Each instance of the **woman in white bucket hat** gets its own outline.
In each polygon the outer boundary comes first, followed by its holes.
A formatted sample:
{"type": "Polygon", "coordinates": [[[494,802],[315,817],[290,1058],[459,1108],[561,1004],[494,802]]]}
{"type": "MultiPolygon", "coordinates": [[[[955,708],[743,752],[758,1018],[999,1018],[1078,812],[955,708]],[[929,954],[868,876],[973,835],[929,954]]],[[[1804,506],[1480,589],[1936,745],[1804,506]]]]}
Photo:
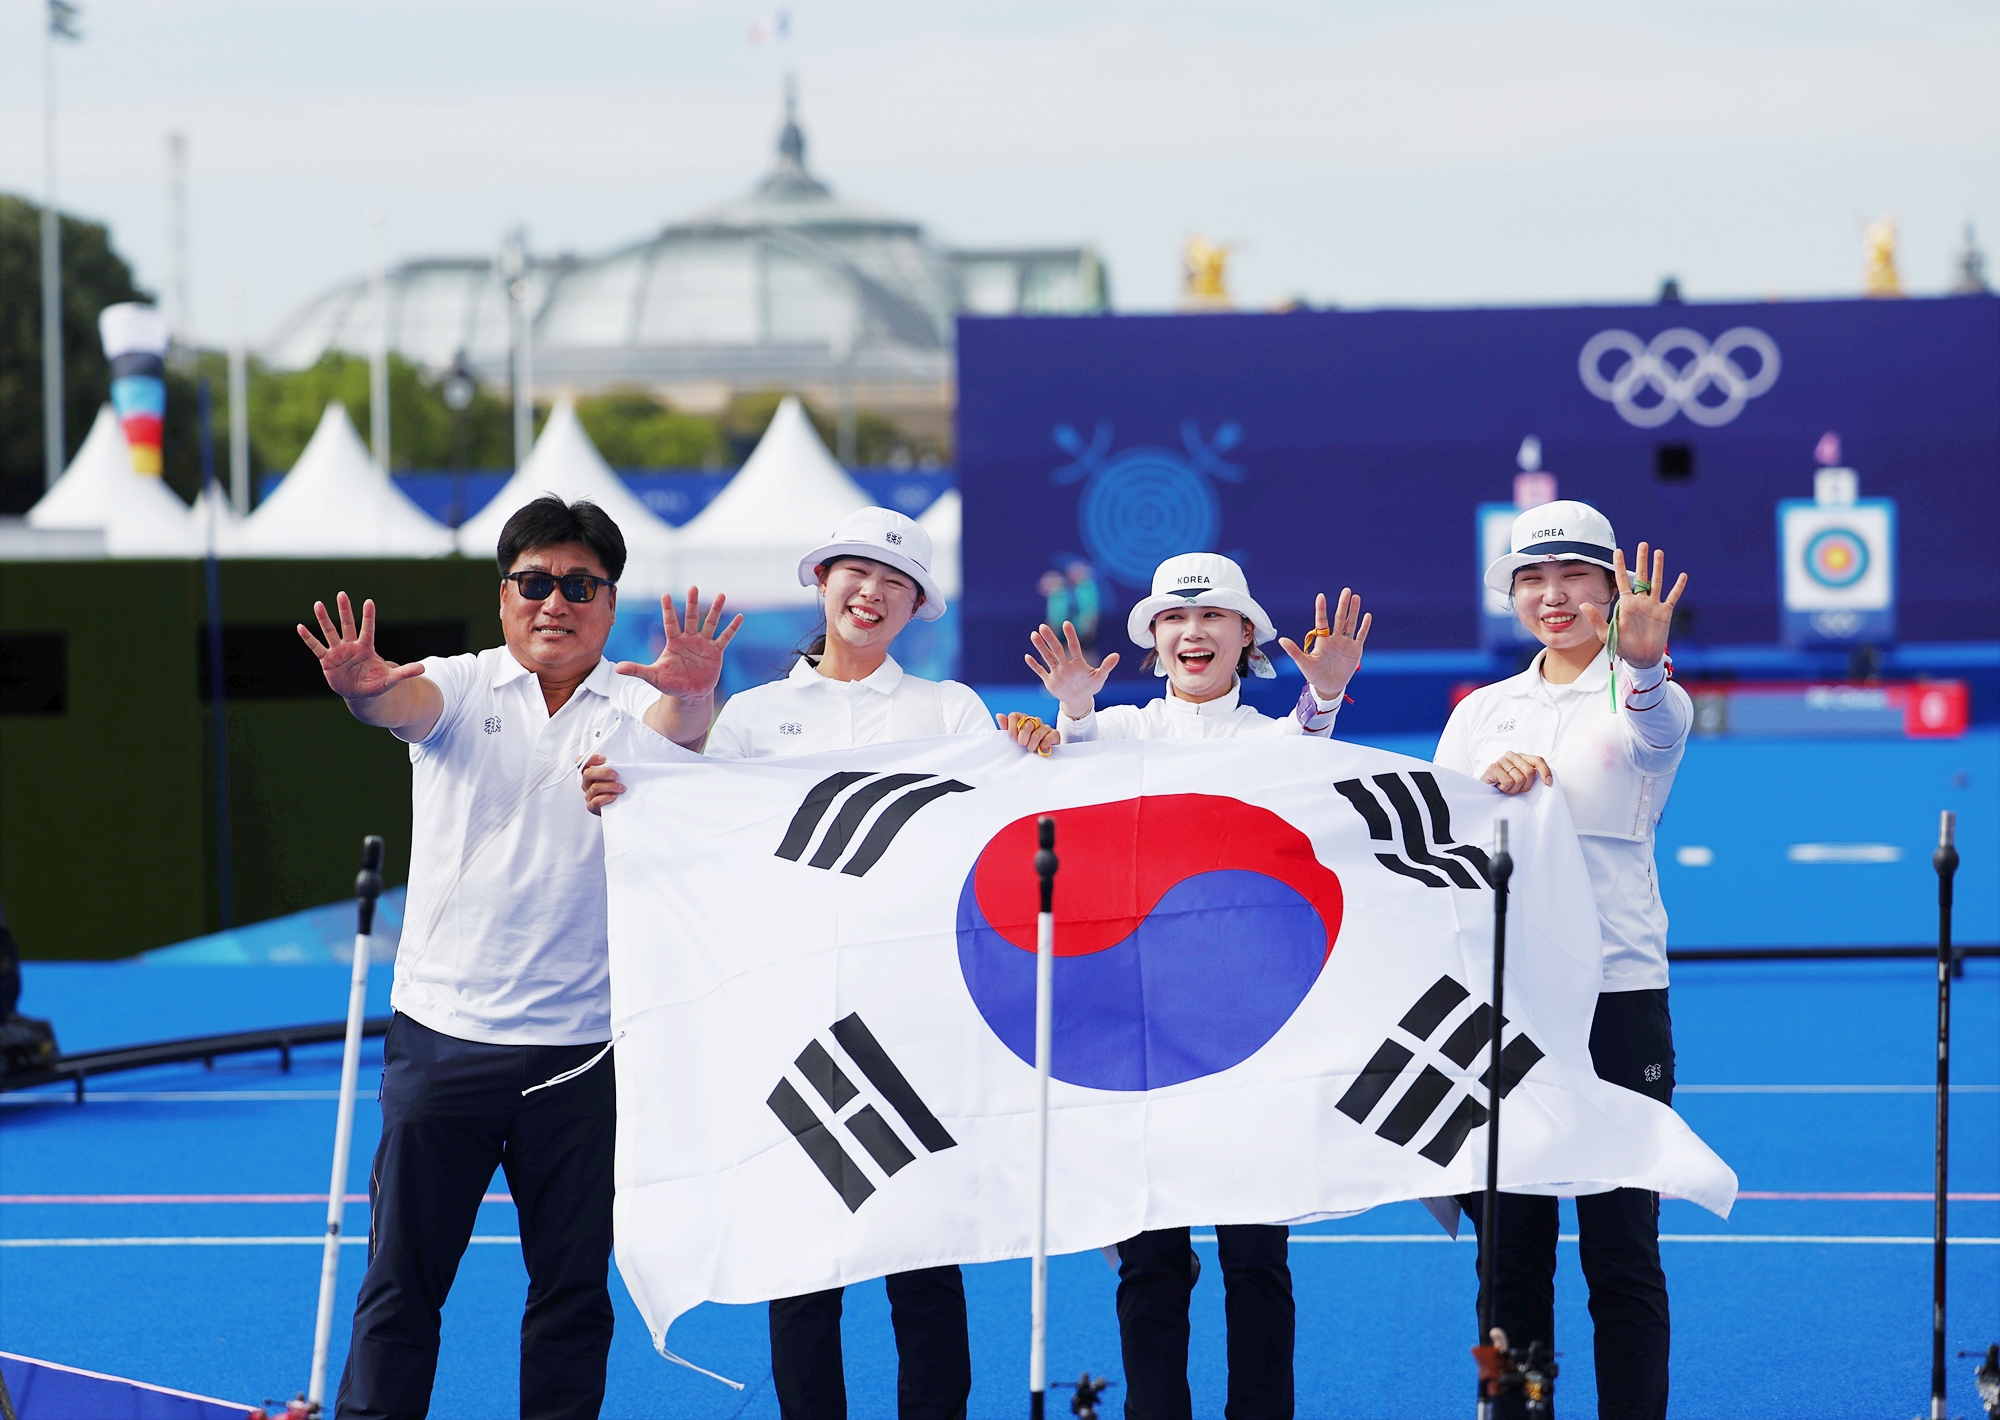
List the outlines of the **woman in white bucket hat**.
{"type": "MultiPolygon", "coordinates": [[[[1232,559],[1213,553],[1189,553],[1166,559],[1155,572],[1151,593],[1128,614],[1128,634],[1133,643],[1146,649],[1155,675],[1169,680],[1165,696],[1143,707],[1117,706],[1096,712],[1093,700],[1121,658],[1114,652],[1095,667],[1089,666],[1074,628],[1065,622],[1061,633],[1045,624],[1030,636],[1037,653],[1024,659],[1062,706],[1058,724],[1063,742],[1086,742],[1102,738],[1210,738],[1255,735],[1329,734],[1373,621],[1362,614],[1360,598],[1344,587],[1330,627],[1325,595],[1316,598],[1316,624],[1303,647],[1278,635],[1269,616],[1250,594],[1243,571],[1232,559]],[[1273,720],[1240,700],[1240,681],[1246,675],[1272,679],[1276,674],[1260,645],[1275,639],[1307,678],[1294,714],[1273,720]]],[[[1012,716],[1010,729],[1037,724],[1030,717],[1012,716]]]]}
{"type": "MultiPolygon", "coordinates": [[[[909,676],[889,654],[891,644],[912,620],[935,621],[947,605],[931,570],[932,540],[922,526],[899,512],[870,506],[848,515],[826,542],[803,554],[798,568],[801,585],[819,587],[826,628],[800,655],[785,678],[731,696],[709,733],[704,752],[720,758],[760,758],[822,753],[894,740],[997,731],[982,702],[967,685],[909,676]]],[[[898,1350],[898,1413],[910,1420],[943,1420],[965,1414],[971,1376],[964,1292],[960,1268],[946,1265],[890,1275],[886,1280],[898,1350]]],[[[841,1346],[842,1288],[772,1301],[770,1327],[774,1385],[784,1420],[825,1420],[848,1413],[841,1346]]],[[[598,756],[587,763],[583,776],[587,800],[594,812],[624,791],[612,767],[598,756]]],[[[1054,729],[1020,737],[1026,749],[1046,750],[1057,741],[1054,729]]]]}
{"type": "MultiPolygon", "coordinates": [[[[1302,647],[1285,638],[1277,640],[1308,680],[1293,714],[1271,719],[1239,699],[1241,677],[1275,675],[1259,645],[1277,637],[1271,618],[1250,593],[1240,566],[1212,552],[1169,557],[1155,572],[1151,592],[1128,616],[1128,636],[1148,651],[1156,673],[1168,681],[1165,696],[1144,706],[1093,707],[1095,696],[1120,658],[1114,653],[1093,669],[1086,660],[1074,628],[1041,626],[1031,638],[1037,653],[1026,661],[1062,704],[1058,722],[1064,742],[1117,738],[1209,739],[1244,736],[1329,735],[1373,621],[1350,590],[1342,589],[1331,626],[1324,594],[1316,599],[1315,626],[1302,647]]],[[[1233,1420],[1288,1420],[1294,1412],[1293,1364],[1295,1308],[1287,1259],[1289,1230],[1281,1225],[1223,1225],[1216,1228],[1228,1316],[1228,1416],[1233,1420]]],[[[1147,1231],[1120,1244],[1117,1301],[1127,1396],[1125,1414],[1137,1420],[1177,1420],[1192,1413],[1188,1382],[1189,1306],[1197,1269],[1188,1227],[1147,1231]]]]}
{"type": "MultiPolygon", "coordinates": [[[[1667,917],[1657,890],[1653,840],[1692,726],[1692,700],[1672,679],[1666,640],[1686,574],[1662,597],[1665,555],[1641,541],[1630,574],[1608,519],[1588,504],[1565,500],[1526,510],[1514,522],[1509,551],[1488,567],[1486,585],[1511,597],[1517,616],[1544,646],[1522,674],[1475,691],[1454,707],[1434,759],[1439,765],[1482,779],[1507,795],[1551,785],[1564,793],[1591,878],[1599,914],[1605,966],[1589,1043],[1599,1077],[1670,1105],[1674,1079],[1666,952],[1667,917]]],[[[1669,1310],[1658,1245],[1658,1197],[1650,1192],[1625,1189],[1577,1198],[1581,1263],[1590,1288],[1601,1417],[1662,1420],[1667,1405],[1669,1310]]],[[[1559,1214],[1555,1197],[1501,1195],[1494,1319],[1517,1348],[1538,1339],[1553,1349],[1553,1296],[1559,1214]]],[[[1466,1211],[1479,1221],[1476,1199],[1465,1199],[1466,1211]]]]}

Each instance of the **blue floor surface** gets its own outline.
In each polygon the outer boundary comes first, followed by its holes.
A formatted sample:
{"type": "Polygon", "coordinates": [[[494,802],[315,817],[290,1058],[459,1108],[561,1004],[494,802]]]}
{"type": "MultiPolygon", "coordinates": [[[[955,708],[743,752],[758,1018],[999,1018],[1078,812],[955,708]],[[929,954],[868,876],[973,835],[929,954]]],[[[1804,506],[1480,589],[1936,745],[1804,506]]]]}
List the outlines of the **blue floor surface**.
{"type": "MultiPolygon", "coordinates": [[[[1747,1195],[1727,1223],[1680,1202],[1664,1205],[1665,1251],[1675,1314],[1674,1413],[1700,1417],[1902,1417],[1920,1412],[1928,1392],[1933,976],[1924,962],[1681,966],[1673,986],[1682,1114],[1738,1171],[1747,1195]],[[1761,1197],[1757,1194],[1918,1194],[1916,1199],[1761,1197]]],[[[308,1195],[326,1187],[339,1050],[301,1049],[287,1075],[267,1056],[106,1077],[80,1109],[60,1095],[0,1097],[0,1349],[253,1402],[302,1389],[309,1360],[324,1203],[242,1201],[244,1195],[308,1195]],[[84,1202],[132,1194],[158,1202],[84,1202]]],[[[1474,1250],[1448,1241],[1414,1203],[1298,1231],[1292,1253],[1299,1307],[1297,1366],[1301,1417],[1445,1417],[1469,1412],[1474,1250]]],[[[39,964],[29,964],[24,1008],[53,1018],[68,1049],[339,1016],[345,1000],[345,968],[39,964]]],[[[675,1350],[749,1384],[741,1394],[658,1358],[624,1289],[613,1282],[619,1308],[605,1416],[774,1417],[763,1308],[703,1306],[674,1327],[675,1350]]],[[[488,1204],[448,1305],[434,1415],[482,1420],[515,1414],[518,1321],[525,1287],[511,1203],[488,1204]]],[[[2000,967],[1979,961],[1958,985],[1953,1189],[2000,1195],[2000,967]]],[[[971,1415],[1019,1417],[1025,1390],[1027,1266],[1016,1262],[967,1269],[976,1376],[971,1415]]],[[[1110,1269],[1094,1252],[1052,1261],[1051,1372],[1120,1374],[1110,1269]]],[[[1952,1207],[1951,1349],[1978,1350],[2000,1336],[2000,1202],[1988,1197],[1952,1207]]],[[[846,1344],[854,1416],[893,1416],[893,1348],[882,1286],[850,1288],[846,1344]]],[[[1563,1244],[1558,1282],[1561,1414],[1586,1417],[1596,1409],[1589,1320],[1573,1241],[1563,1244]]],[[[1224,1382],[1222,1298],[1212,1244],[1201,1243],[1210,1264],[1196,1293],[1192,1371],[1197,1415],[1221,1414],[1224,1382]]],[[[372,1099],[380,1049],[371,1042],[349,1188],[360,1193],[380,1122],[372,1099]]],[[[345,1249],[334,1363],[339,1366],[364,1249],[345,1249]]],[[[1952,1414],[1978,1414],[1969,1360],[1952,1362],[1952,1414]]],[[[370,1010],[386,1010],[387,971],[375,972],[370,1010]]],[[[347,1229],[361,1237],[366,1206],[354,1204],[347,1229]]]]}

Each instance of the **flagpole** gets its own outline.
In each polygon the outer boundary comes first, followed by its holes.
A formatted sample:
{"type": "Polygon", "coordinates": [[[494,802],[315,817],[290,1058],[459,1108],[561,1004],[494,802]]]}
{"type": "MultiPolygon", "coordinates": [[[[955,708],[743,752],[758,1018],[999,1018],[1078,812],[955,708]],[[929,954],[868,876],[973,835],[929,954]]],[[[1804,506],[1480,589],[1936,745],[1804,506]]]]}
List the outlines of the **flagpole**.
{"type": "Polygon", "coordinates": [[[1031,1281],[1030,1420],[1043,1420],[1046,1388],[1048,1163],[1049,1153],[1048,1104],[1052,1038],[1052,992],[1054,945],[1053,891],[1058,862],[1054,849],[1056,827],[1051,817],[1041,817],[1038,823],[1038,850],[1034,861],[1040,887],[1040,907],[1037,924],[1035,1047],[1037,1086],[1037,1184],[1035,1233],[1031,1281]]]}
{"type": "Polygon", "coordinates": [[[57,38],[65,34],[71,10],[51,4],[46,22],[44,41],[44,204],[40,215],[44,432],[44,487],[53,487],[63,474],[66,460],[64,372],[59,214],[56,191],[56,75],[55,48],[57,38]]]}
{"type": "Polygon", "coordinates": [[[356,881],[358,915],[341,1077],[326,1230],[315,1330],[314,1349],[307,1396],[309,1416],[324,1414],[325,1383],[342,1234],[352,1132],[353,1107],[356,1094],[372,930],[376,903],[382,888],[380,872],[385,844],[379,835],[365,836],[362,865],[356,881]]]}
{"type": "Polygon", "coordinates": [[[1493,1334],[1498,1243],[1498,1173],[1499,1163],[1505,940],[1508,887],[1514,864],[1508,849],[1508,822],[1503,819],[1495,823],[1495,845],[1489,868],[1494,894],[1493,960],[1488,1082],[1487,1165],[1480,1234],[1480,1277],[1479,1342],[1473,1353],[1480,1363],[1476,1405],[1477,1420],[1493,1420],[1495,1395],[1488,1382],[1496,1378],[1499,1358],[1493,1334]]]}
{"type": "Polygon", "coordinates": [[[1946,1420],[1945,1359],[1948,1110],[1949,1106],[1953,884],[1959,856],[1955,846],[1955,813],[1948,810],[1941,812],[1938,846],[1932,860],[1938,879],[1938,1016],[1934,1198],[1933,1316],[1931,1399],[1931,1420],[1946,1420]]]}

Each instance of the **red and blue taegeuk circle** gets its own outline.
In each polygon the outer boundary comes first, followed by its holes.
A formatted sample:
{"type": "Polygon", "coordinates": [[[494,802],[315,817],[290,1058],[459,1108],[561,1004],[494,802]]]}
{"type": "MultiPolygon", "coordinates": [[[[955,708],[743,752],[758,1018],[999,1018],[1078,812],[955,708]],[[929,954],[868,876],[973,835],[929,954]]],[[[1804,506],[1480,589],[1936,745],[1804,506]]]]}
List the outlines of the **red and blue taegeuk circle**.
{"type": "MultiPolygon", "coordinates": [[[[1136,1092],[1173,1085],[1230,1069],[1256,1053],[1289,1020],[1319,977],[1339,934],[1344,904],[1338,877],[1317,859],[1305,834],[1272,811],[1221,795],[1152,795],[1054,812],[1060,868],[1056,883],[1052,1075],[1073,1085],[1136,1092]]],[[[1023,1062],[1034,1062],[1035,957],[1039,888],[1033,865],[1037,819],[1032,815],[1011,822],[990,839],[963,884],[957,916],[958,959],[972,998],[991,1029],[1023,1062]]]]}
{"type": "Polygon", "coordinates": [[[1807,572],[1817,582],[1831,588],[1845,588],[1860,580],[1868,568],[1869,556],[1866,543],[1856,532],[1844,527],[1830,527],[1819,532],[1808,543],[1804,552],[1804,561],[1807,572]]]}

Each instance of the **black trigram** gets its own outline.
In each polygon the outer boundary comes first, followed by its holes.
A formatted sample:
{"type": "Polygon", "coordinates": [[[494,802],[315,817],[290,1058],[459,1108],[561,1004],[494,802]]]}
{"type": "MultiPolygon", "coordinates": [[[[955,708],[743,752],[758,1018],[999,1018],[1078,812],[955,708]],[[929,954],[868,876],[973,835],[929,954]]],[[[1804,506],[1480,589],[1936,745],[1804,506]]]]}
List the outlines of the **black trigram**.
{"type": "MultiPolygon", "coordinates": [[[[1461,1090],[1464,1072],[1489,1049],[1492,1013],[1490,1004],[1482,1002],[1463,1016],[1433,1052],[1456,1067],[1457,1079],[1427,1060],[1383,1116],[1374,1133],[1398,1145],[1410,1144],[1452,1095],[1459,1093],[1457,1104],[1417,1153],[1442,1167],[1451,1163],[1471,1131],[1487,1122],[1488,1110],[1480,1100],[1461,1090]]],[[[1467,988],[1449,976],[1442,976],[1405,1015],[1396,1027],[1418,1043],[1415,1050],[1392,1037],[1383,1043],[1335,1107],[1364,1127],[1384,1098],[1390,1094],[1437,1031],[1470,998],[1467,988]]],[[[1501,1051],[1501,1094],[1504,1099],[1543,1056],[1541,1049],[1523,1033],[1518,1033],[1501,1051]]],[[[1490,1089],[1490,1067],[1479,1076],[1478,1091],[1482,1098],[1490,1089]]]]}
{"type": "Polygon", "coordinates": [[[1411,771],[1406,774],[1378,774],[1372,781],[1388,804],[1388,811],[1365,782],[1357,778],[1338,782],[1333,787],[1348,800],[1366,822],[1373,840],[1396,842],[1399,828],[1403,853],[1379,852],[1376,859],[1391,871],[1438,888],[1454,886],[1470,889],[1491,885],[1487,853],[1474,846],[1453,843],[1449,807],[1431,772],[1411,771]],[[1428,809],[1430,823],[1427,837],[1423,814],[1428,809]],[[1442,850],[1443,856],[1430,852],[1432,844],[1442,850]],[[1425,808],[1419,809],[1419,794],[1425,808]]]}
{"type": "Polygon", "coordinates": [[[782,1076],[766,1102],[850,1210],[858,1210],[877,1188],[839,1133],[843,1131],[866,1152],[885,1178],[893,1176],[917,1157],[907,1141],[876,1106],[877,1101],[901,1122],[910,1140],[930,1154],[954,1147],[956,1143],[856,1013],[833,1024],[829,1032],[839,1051],[872,1088],[877,1100],[866,1099],[836,1055],[818,1039],[810,1040],[793,1063],[797,1072],[824,1103],[824,1112],[782,1076]]]}
{"type": "Polygon", "coordinates": [[[840,869],[848,875],[863,876],[877,863],[912,817],[925,806],[948,794],[971,791],[972,786],[923,773],[840,772],[823,779],[809,791],[792,818],[775,855],[796,862],[819,840],[806,866],[831,870],[841,859],[870,815],[886,799],[892,800],[875,817],[865,837],[840,869]],[[822,835],[820,826],[837,800],[841,805],[822,835]]]}

